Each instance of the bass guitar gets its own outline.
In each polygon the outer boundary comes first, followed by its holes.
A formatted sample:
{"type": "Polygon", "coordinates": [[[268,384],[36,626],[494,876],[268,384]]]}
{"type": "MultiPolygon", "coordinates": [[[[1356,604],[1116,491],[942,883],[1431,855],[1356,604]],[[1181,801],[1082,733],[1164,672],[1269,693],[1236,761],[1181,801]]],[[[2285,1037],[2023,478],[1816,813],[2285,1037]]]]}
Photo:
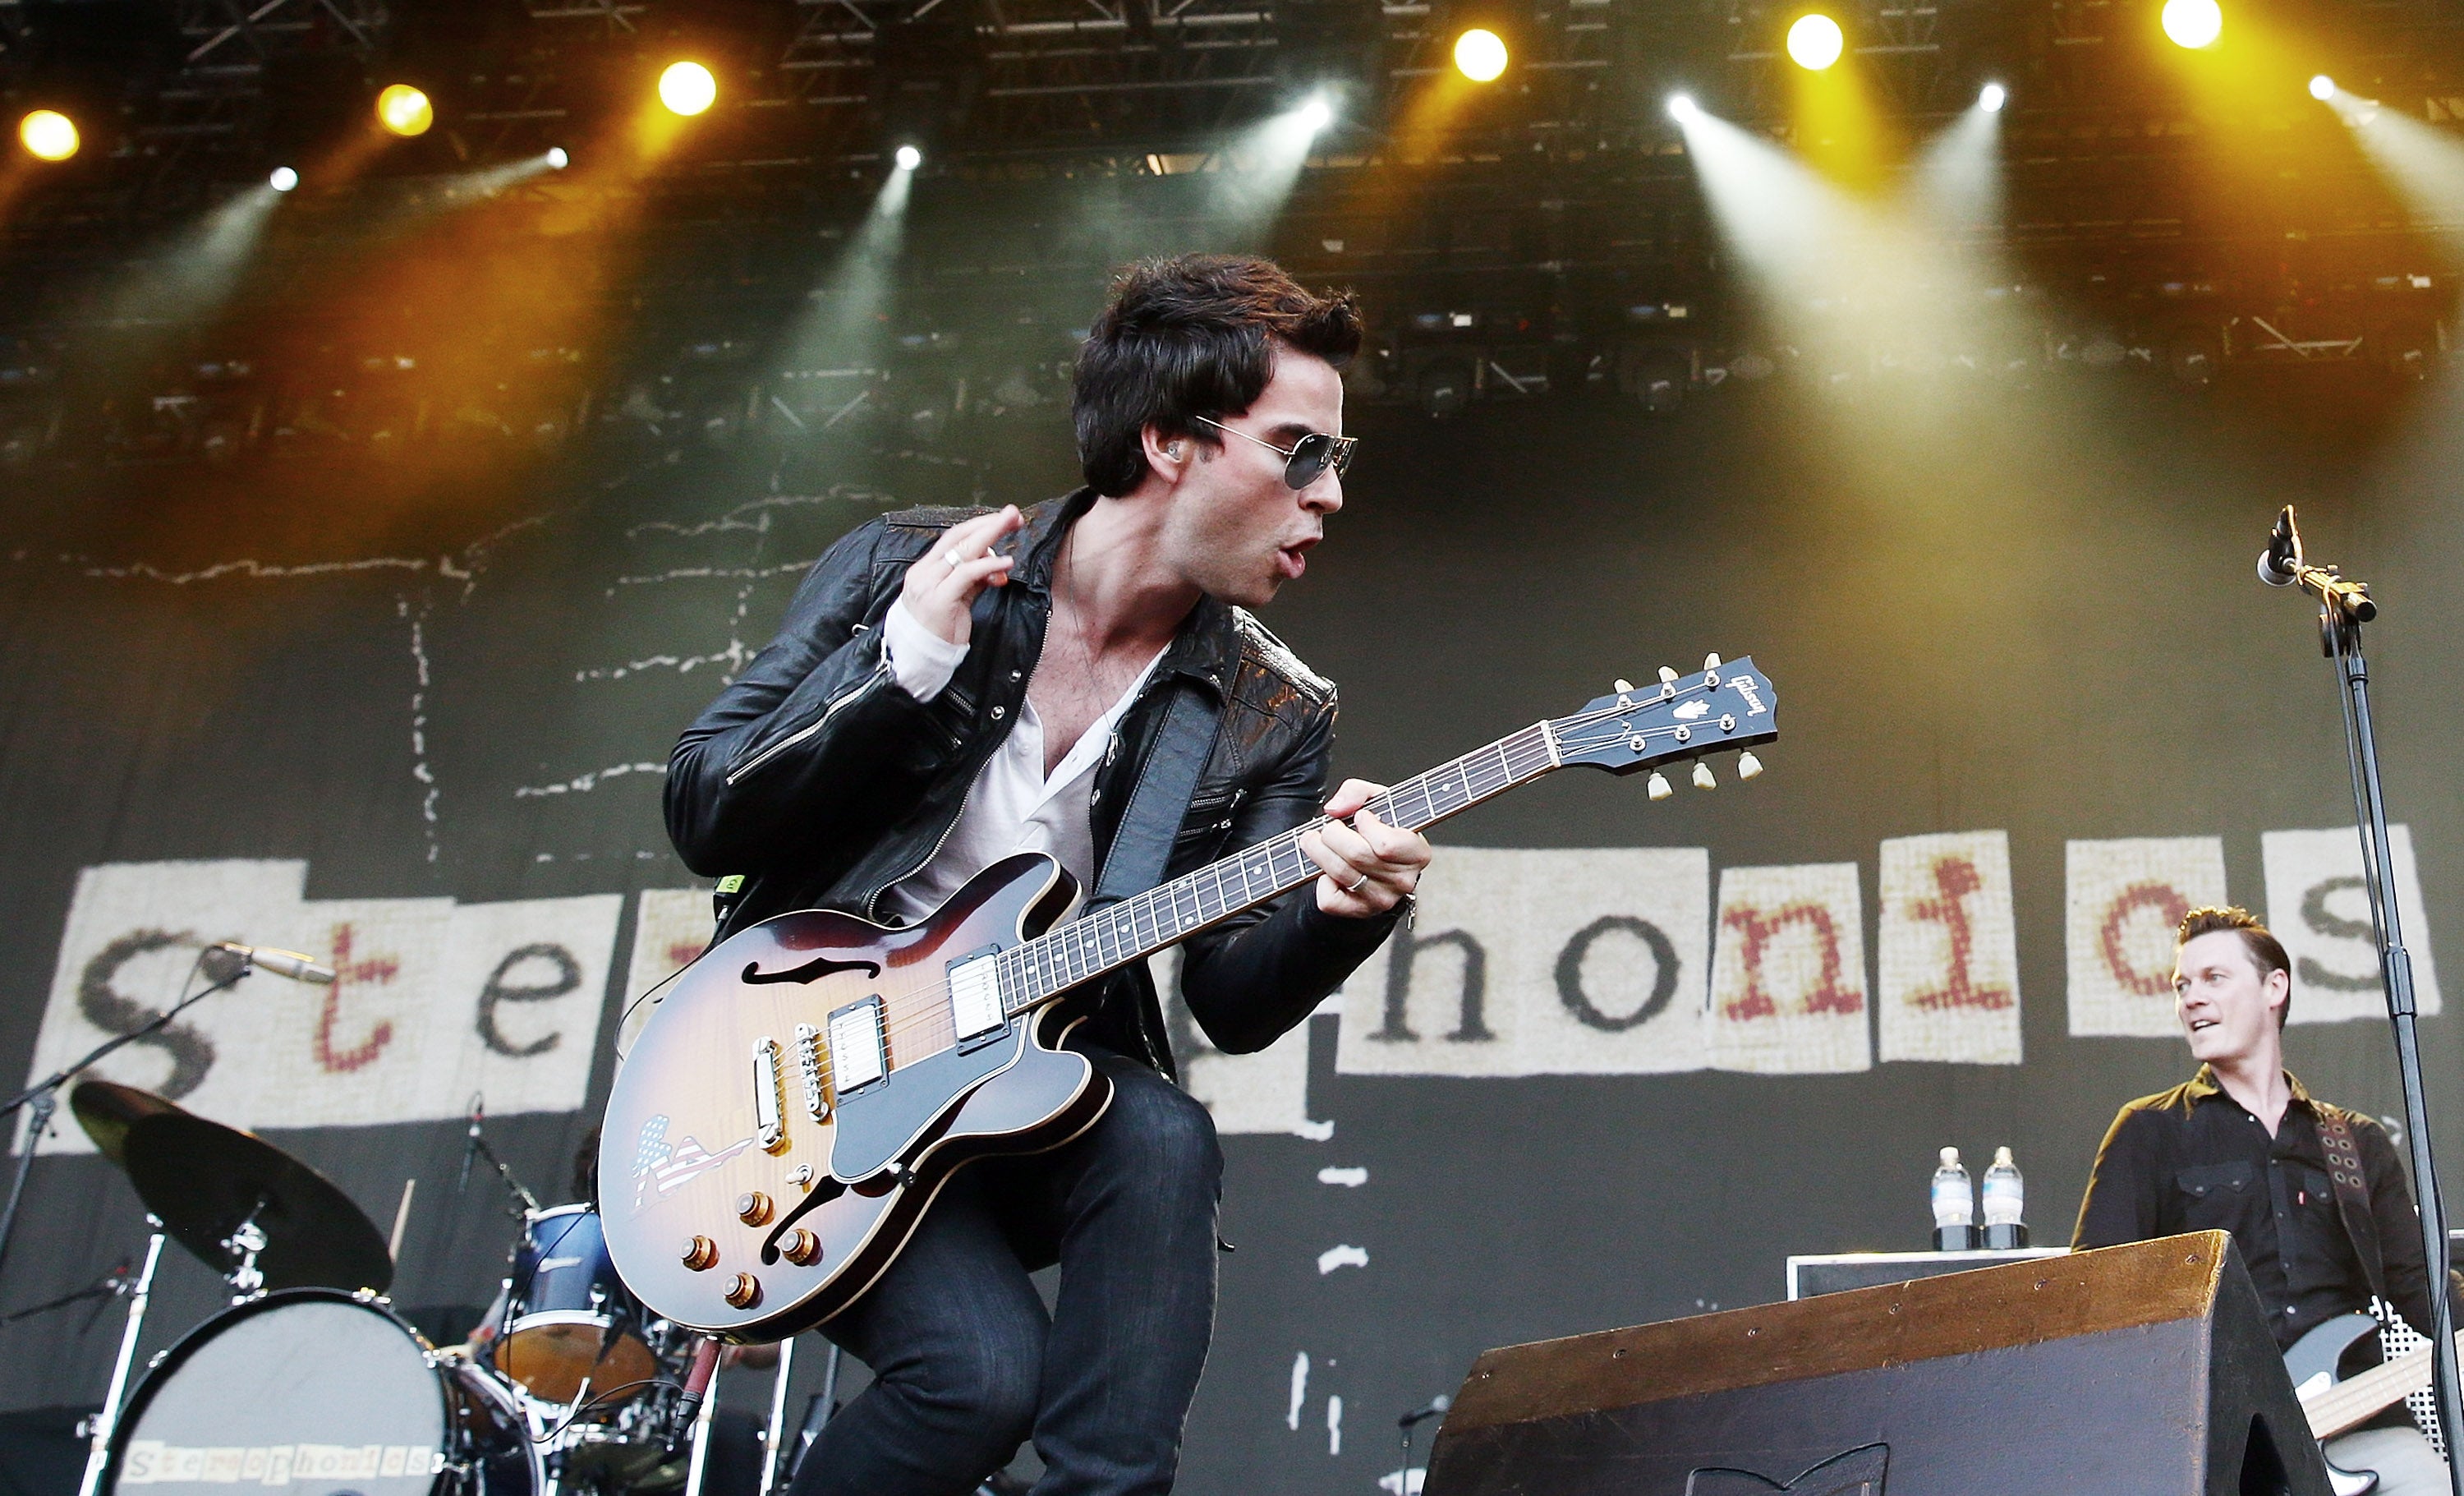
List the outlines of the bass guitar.
{"type": "MultiPolygon", "coordinates": [[[[2337,1368],[2345,1350],[2364,1335],[2381,1330],[2380,1322],[2365,1313],[2339,1315],[2315,1327],[2283,1353],[2313,1437],[2321,1441],[2353,1430],[2387,1407],[2432,1384],[2431,1348],[2429,1342],[2339,1381],[2337,1368]]],[[[2365,1496],[2379,1485],[2376,1471],[2343,1469],[2328,1462],[2334,1496],[2365,1496]]]]}
{"type": "MultiPolygon", "coordinates": [[[[827,910],[783,913],[728,936],[678,974],[623,1058],[605,1114],[600,1150],[603,1224],[613,1265],[651,1313],[721,1339],[778,1339],[835,1316],[886,1270],[950,1174],[970,1158],[1055,1148],[1090,1127],[1111,1101],[1110,1082],[1081,1055],[1058,1047],[1072,1021],[1055,1002],[1075,988],[1310,881],[1320,872],[1300,843],[1318,823],[1279,835],[1186,875],[1073,919],[1075,880],[1048,856],[1021,853],[986,868],[926,919],[896,930],[827,910]]],[[[1776,737],[1776,693],[1749,658],[1724,665],[1713,655],[1699,673],[1617,690],[1563,717],[1542,721],[1393,787],[1369,805],[1383,822],[1417,830],[1560,768],[1583,764],[1624,775],[1651,767],[1651,799],[1671,793],[1656,766],[1693,759],[1696,784],[1714,783],[1705,755],[1736,749],[1741,779],[1760,772],[1748,748],[1776,737]]]]}

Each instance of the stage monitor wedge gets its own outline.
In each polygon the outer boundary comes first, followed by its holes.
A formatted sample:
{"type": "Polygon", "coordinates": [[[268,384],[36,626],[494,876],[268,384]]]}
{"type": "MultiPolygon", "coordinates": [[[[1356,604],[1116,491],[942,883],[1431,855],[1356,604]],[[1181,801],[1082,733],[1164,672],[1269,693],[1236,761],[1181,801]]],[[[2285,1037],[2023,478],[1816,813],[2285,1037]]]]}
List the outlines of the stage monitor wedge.
{"type": "Polygon", "coordinates": [[[2228,1235],[2210,1232],[1486,1352],[1473,1364],[1432,1451],[1424,1496],[2329,1496],[2327,1478],[2251,1284],[2228,1235]]]}

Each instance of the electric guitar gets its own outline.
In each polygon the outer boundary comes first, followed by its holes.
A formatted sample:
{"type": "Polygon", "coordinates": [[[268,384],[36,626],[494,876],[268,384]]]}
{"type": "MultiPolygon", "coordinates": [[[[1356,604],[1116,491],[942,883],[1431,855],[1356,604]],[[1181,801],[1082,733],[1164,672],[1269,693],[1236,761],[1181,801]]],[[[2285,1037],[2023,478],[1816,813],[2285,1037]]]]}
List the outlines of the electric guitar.
{"type": "MultiPolygon", "coordinates": [[[[622,1061],[605,1111],[600,1147],[601,1209],[607,1248],[623,1280],[655,1315],[728,1341],[775,1340],[831,1318],[887,1269],[953,1170],[975,1156],[1049,1150],[1085,1132],[1110,1105],[1111,1084],[1085,1057],[1057,1047],[1075,1020],[1055,1002],[1073,989],[1309,882],[1321,872],[1299,841],[1323,821],[1271,838],[1191,873],[1073,920],[1075,880],[1048,856],[1022,853],[987,867],[926,919],[897,930],[827,910],[784,913],[730,935],[678,974],[622,1061]]],[[[1672,792],[1657,765],[1692,759],[1698,786],[1715,783],[1705,755],[1737,749],[1740,779],[1761,770],[1747,748],[1776,737],[1776,693],[1749,658],[1726,665],[1713,655],[1700,673],[1618,689],[1565,717],[1542,721],[1396,786],[1369,804],[1383,822],[1417,830],[1555,770],[1580,763],[1625,775],[1651,767],[1651,799],[1672,792]]]]}
{"type": "MultiPolygon", "coordinates": [[[[2316,1326],[2283,1354],[2313,1437],[2322,1441],[2352,1429],[2413,1393],[2429,1388],[2432,1383],[2431,1346],[2427,1343],[2340,1381],[2336,1368],[2345,1349],[2365,1334],[2379,1331],[2380,1323],[2368,1314],[2344,1314],[2316,1326]]],[[[2364,1496],[2377,1485],[2379,1477],[2372,1471],[2346,1471],[2329,1462],[2330,1483],[2337,1496],[2364,1496]]]]}

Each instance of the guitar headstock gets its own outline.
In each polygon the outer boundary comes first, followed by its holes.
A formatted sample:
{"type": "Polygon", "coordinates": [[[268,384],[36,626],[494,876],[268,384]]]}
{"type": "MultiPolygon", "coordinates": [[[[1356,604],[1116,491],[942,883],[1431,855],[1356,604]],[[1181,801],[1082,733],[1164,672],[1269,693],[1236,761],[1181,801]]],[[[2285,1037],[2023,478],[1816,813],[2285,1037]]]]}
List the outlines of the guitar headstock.
{"type": "Polygon", "coordinates": [[[1666,778],[1656,771],[1660,765],[1694,759],[1693,781],[1699,788],[1711,789],[1717,782],[1704,756],[1728,750],[1739,751],[1737,777],[1748,780],[1761,773],[1761,763],[1747,748],[1776,739],[1776,691],[1768,677],[1756,670],[1750,656],[1725,664],[1716,654],[1707,656],[1703,670],[1687,677],[1662,667],[1656,682],[1639,688],[1620,679],[1614,693],[1594,699],[1580,711],[1546,723],[1563,765],[1586,764],[1622,775],[1653,768],[1650,794],[1656,801],[1671,793],[1666,778]]]}

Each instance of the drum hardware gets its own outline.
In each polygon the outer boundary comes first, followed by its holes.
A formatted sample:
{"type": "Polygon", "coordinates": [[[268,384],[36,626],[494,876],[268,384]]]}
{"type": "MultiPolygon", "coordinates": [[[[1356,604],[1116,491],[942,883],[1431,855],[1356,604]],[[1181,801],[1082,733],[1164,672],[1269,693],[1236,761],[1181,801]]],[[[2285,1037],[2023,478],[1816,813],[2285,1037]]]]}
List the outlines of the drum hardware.
{"type": "Polygon", "coordinates": [[[769,1496],[781,1477],[782,1452],[787,1441],[784,1426],[784,1415],[794,1359],[795,1341],[792,1337],[780,1344],[768,1419],[763,1436],[764,1457],[758,1496],[769,1496]]]}
{"type": "Polygon", "coordinates": [[[107,1464],[109,1450],[150,1298],[151,1287],[166,1236],[159,1221],[149,1215],[148,1222],[153,1228],[143,1266],[128,1292],[130,1300],[126,1323],[106,1396],[99,1412],[91,1419],[89,1452],[77,1496],[96,1496],[107,1464]]]}
{"type": "Polygon", "coordinates": [[[506,1208],[506,1215],[516,1219],[528,1219],[543,1213],[538,1198],[525,1187],[495,1152],[484,1136],[484,1095],[474,1092],[470,1104],[466,1148],[457,1178],[456,1197],[466,1190],[473,1157],[485,1158],[513,1201],[506,1208]]]}
{"type": "Polygon", "coordinates": [[[239,1261],[226,1275],[233,1290],[233,1304],[245,1303],[264,1292],[265,1277],[256,1265],[256,1256],[267,1248],[270,1240],[256,1222],[253,1209],[248,1218],[219,1243],[225,1251],[238,1256],[239,1261]]]}
{"type": "MultiPolygon", "coordinates": [[[[59,1089],[101,1059],[131,1043],[166,1027],[180,1013],[218,992],[228,990],[247,976],[253,966],[243,960],[234,965],[226,964],[211,981],[192,994],[185,992],[179,1001],[143,1025],[111,1038],[79,1059],[0,1104],[0,1118],[26,1108],[29,1112],[28,1125],[5,1207],[0,1207],[0,1265],[4,1264],[33,1159],[41,1139],[48,1134],[56,1107],[59,1089]]],[[[207,966],[207,953],[202,951],[186,982],[193,983],[207,966]]]]}

